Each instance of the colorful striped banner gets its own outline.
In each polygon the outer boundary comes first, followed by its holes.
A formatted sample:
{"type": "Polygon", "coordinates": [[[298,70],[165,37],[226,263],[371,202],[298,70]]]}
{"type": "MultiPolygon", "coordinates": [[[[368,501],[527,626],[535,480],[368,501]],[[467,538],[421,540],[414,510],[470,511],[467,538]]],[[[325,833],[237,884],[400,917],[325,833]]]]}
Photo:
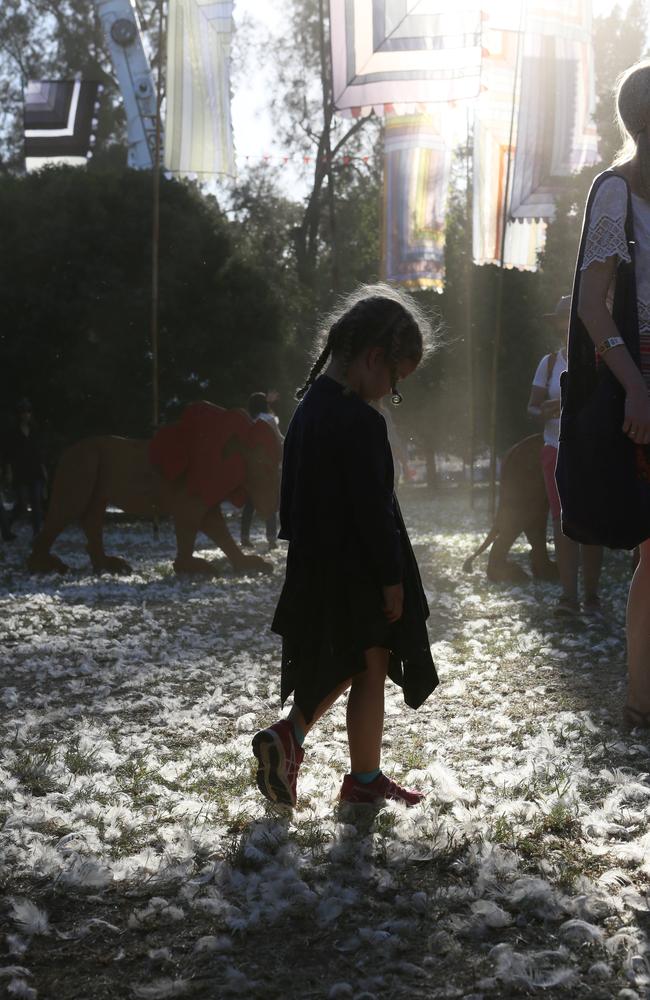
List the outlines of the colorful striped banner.
{"type": "Polygon", "coordinates": [[[481,14],[478,5],[444,4],[436,0],[330,0],[330,14],[334,104],[338,111],[355,116],[366,114],[372,109],[381,114],[393,112],[402,113],[415,110],[415,105],[454,101],[476,97],[479,90],[481,55],[481,14]]]}
{"type": "Polygon", "coordinates": [[[442,292],[445,276],[444,253],[446,208],[451,166],[451,148],[445,137],[441,115],[416,114],[404,116],[388,116],[385,121],[384,148],[383,274],[385,279],[412,288],[430,288],[442,292]]]}
{"type": "Polygon", "coordinates": [[[210,0],[169,0],[165,152],[164,162],[166,170],[182,175],[198,174],[203,175],[233,174],[235,170],[230,100],[230,72],[233,2],[214,2],[210,0]]]}

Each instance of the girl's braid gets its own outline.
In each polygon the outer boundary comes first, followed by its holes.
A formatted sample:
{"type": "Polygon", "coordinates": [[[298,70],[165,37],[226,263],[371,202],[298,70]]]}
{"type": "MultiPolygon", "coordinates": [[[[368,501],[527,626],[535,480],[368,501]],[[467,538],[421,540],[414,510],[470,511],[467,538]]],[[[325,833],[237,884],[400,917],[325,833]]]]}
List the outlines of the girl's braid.
{"type": "Polygon", "coordinates": [[[324,348],[310,370],[308,377],[304,385],[296,391],[295,395],[296,399],[301,400],[322,370],[331,354],[332,350],[331,341],[331,330],[324,348]]]}
{"type": "MultiPolygon", "coordinates": [[[[418,364],[426,351],[425,336],[431,337],[430,324],[413,299],[402,293],[398,293],[388,285],[363,286],[345,301],[343,310],[331,316],[330,327],[324,348],[312,367],[305,385],[296,392],[296,398],[301,399],[320,373],[328,360],[334,356],[341,364],[343,371],[347,371],[354,360],[366,347],[380,346],[384,349],[394,389],[397,379],[397,370],[400,359],[409,358],[418,364]]],[[[396,403],[402,400],[397,392],[393,397],[396,403]]]]}
{"type": "Polygon", "coordinates": [[[341,362],[341,366],[344,374],[347,373],[354,356],[354,328],[349,325],[342,330],[340,335],[337,339],[336,351],[340,358],[341,362]]]}

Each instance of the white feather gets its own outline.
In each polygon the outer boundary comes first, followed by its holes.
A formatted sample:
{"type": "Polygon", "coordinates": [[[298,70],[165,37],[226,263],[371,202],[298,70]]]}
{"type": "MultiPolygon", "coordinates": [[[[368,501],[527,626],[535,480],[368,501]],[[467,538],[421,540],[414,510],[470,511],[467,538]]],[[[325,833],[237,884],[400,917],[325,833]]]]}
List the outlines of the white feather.
{"type": "Polygon", "coordinates": [[[49,920],[46,912],[38,908],[38,906],[29,900],[24,898],[19,898],[12,901],[11,915],[13,919],[19,926],[23,933],[30,935],[45,935],[50,933],[49,920]]]}
{"type": "Polygon", "coordinates": [[[161,978],[150,983],[131,987],[133,994],[140,1000],[168,1000],[166,999],[185,995],[189,990],[191,985],[189,981],[180,979],[173,980],[169,978],[161,978]]]}

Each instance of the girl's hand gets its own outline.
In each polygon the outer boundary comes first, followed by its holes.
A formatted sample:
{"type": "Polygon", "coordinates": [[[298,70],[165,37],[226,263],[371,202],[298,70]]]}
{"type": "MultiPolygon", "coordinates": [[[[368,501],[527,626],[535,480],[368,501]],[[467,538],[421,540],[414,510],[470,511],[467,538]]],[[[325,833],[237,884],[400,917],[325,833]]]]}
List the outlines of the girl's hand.
{"type": "Polygon", "coordinates": [[[623,432],[627,434],[635,444],[650,444],[650,400],[645,385],[631,390],[626,394],[625,407],[625,417],[623,425],[623,432]]]}
{"type": "Polygon", "coordinates": [[[403,612],[404,592],[403,583],[387,586],[382,587],[384,602],[384,612],[389,622],[392,623],[397,622],[401,617],[403,612]]]}

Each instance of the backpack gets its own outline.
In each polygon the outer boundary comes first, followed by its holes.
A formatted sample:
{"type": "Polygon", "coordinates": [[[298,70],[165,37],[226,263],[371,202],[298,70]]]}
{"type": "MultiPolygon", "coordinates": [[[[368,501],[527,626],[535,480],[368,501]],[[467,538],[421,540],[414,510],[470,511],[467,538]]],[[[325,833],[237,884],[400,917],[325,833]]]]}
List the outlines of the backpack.
{"type": "MultiPolygon", "coordinates": [[[[644,447],[635,445],[623,431],[625,391],[605,363],[598,361],[594,344],[578,315],[578,306],[582,264],[592,203],[600,184],[610,176],[623,176],[609,169],[595,179],[588,198],[573,287],[567,354],[568,366],[561,379],[561,418],[556,478],[562,511],[562,532],[576,542],[630,550],[650,536],[650,484],[639,475],[638,466],[644,455],[644,447]]],[[[635,363],[640,367],[636,282],[634,270],[634,240],[631,189],[624,177],[627,189],[627,209],[625,229],[631,262],[618,261],[613,308],[613,319],[635,363]]]]}

